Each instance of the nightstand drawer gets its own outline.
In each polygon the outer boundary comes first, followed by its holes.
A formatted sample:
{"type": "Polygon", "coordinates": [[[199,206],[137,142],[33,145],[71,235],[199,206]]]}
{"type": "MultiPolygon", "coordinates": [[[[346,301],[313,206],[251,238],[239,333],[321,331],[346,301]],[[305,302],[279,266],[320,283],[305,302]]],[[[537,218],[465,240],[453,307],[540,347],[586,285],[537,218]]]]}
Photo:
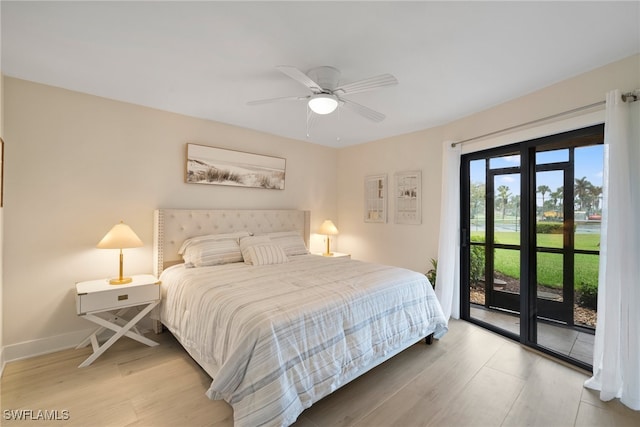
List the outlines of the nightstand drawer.
{"type": "Polygon", "coordinates": [[[77,296],[77,313],[82,314],[99,311],[111,310],[133,305],[138,305],[160,299],[160,285],[153,283],[152,284],[133,286],[119,287],[115,284],[113,289],[87,293],[84,294],[80,293],[77,296]]]}

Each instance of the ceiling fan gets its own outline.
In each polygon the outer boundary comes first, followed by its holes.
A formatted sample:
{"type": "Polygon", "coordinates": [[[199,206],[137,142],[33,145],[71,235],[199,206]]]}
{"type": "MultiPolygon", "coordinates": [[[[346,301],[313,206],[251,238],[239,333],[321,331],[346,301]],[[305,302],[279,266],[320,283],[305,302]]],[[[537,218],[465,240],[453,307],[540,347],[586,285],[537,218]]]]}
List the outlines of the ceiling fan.
{"type": "Polygon", "coordinates": [[[340,71],[334,67],[324,66],[313,68],[306,74],[292,66],[276,66],[278,70],[307,87],[313,93],[307,96],[292,96],[251,101],[246,104],[251,105],[257,105],[275,102],[306,100],[310,110],[317,114],[323,115],[332,113],[338,106],[346,108],[374,122],[384,121],[385,115],[381,113],[342,97],[344,96],[367,91],[386,86],[398,85],[397,79],[392,74],[384,74],[350,83],[339,85],[340,71]]]}

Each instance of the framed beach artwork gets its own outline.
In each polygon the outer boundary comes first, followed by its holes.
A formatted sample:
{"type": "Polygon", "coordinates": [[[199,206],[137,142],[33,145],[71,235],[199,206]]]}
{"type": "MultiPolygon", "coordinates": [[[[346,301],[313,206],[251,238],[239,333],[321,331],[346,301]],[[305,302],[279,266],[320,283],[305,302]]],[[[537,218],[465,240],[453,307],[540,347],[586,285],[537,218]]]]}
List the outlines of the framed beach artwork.
{"type": "Polygon", "coordinates": [[[365,196],[365,210],[364,221],[366,222],[379,223],[386,223],[387,219],[387,177],[386,173],[381,175],[373,175],[365,177],[365,186],[364,190],[365,196]]]}
{"type": "Polygon", "coordinates": [[[407,171],[405,172],[399,172],[395,174],[395,196],[394,203],[395,207],[394,216],[394,222],[398,224],[421,224],[421,171],[407,171]]]}
{"type": "Polygon", "coordinates": [[[186,164],[186,183],[233,186],[284,190],[285,186],[285,175],[286,159],[281,158],[194,144],[188,143],[187,147],[186,164]]]}

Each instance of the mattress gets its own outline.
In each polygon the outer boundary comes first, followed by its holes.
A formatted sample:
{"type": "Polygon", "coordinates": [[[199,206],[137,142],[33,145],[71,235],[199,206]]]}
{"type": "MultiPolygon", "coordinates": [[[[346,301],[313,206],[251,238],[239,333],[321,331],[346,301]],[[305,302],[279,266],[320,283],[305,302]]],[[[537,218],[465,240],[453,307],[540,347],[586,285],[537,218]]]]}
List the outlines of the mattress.
{"type": "Polygon", "coordinates": [[[163,297],[160,310],[162,322],[214,379],[206,393],[210,399],[223,399],[233,406],[235,426],[291,425],[303,410],[357,376],[433,332],[437,339],[447,331],[447,323],[431,286],[423,274],[400,268],[341,258],[303,255],[289,258],[289,262],[275,265],[254,266],[236,263],[212,267],[189,268],[179,265],[165,270],[161,276],[163,297]]]}

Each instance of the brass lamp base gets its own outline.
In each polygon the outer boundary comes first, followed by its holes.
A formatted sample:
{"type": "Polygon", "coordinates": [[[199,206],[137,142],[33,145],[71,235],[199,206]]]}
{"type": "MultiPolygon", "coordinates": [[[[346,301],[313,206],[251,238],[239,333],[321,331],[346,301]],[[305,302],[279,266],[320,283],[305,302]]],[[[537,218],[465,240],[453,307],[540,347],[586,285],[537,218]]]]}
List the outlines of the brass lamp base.
{"type": "Polygon", "coordinates": [[[109,280],[109,284],[114,285],[118,285],[127,284],[132,282],[132,278],[128,277],[124,277],[120,278],[116,278],[109,280]]]}
{"type": "Polygon", "coordinates": [[[132,278],[130,277],[123,277],[123,256],[122,249],[120,249],[119,262],[119,276],[120,277],[109,280],[109,284],[114,285],[118,285],[127,284],[132,282],[132,278]]]}
{"type": "Polygon", "coordinates": [[[328,235],[327,234],[326,241],[326,252],[322,254],[324,255],[322,256],[333,256],[333,253],[330,252],[330,240],[328,235]]]}

